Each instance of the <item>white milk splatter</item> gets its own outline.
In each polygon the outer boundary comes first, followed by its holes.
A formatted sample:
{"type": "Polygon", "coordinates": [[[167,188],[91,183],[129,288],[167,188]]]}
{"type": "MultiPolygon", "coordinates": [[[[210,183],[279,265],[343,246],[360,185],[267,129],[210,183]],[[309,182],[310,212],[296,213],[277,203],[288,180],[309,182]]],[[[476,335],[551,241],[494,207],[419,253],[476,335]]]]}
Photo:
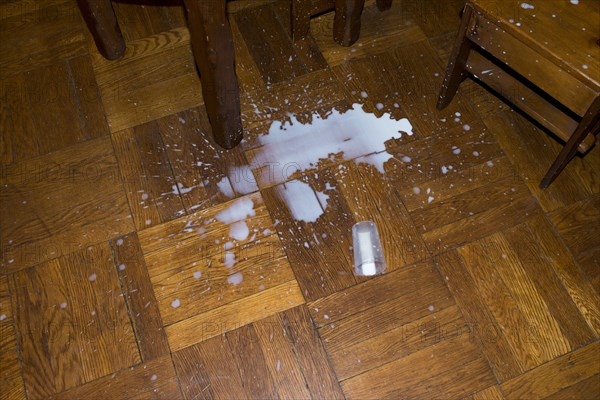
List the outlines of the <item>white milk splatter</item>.
{"type": "Polygon", "coordinates": [[[526,3],[521,3],[521,8],[526,9],[534,9],[535,7],[533,5],[526,3]]]}
{"type": "Polygon", "coordinates": [[[258,191],[259,189],[257,185],[256,180],[249,166],[242,166],[240,167],[233,167],[229,169],[229,178],[231,185],[238,194],[244,195],[252,193],[258,191]]]}
{"type": "Polygon", "coordinates": [[[230,224],[239,221],[243,220],[250,216],[254,216],[255,212],[253,208],[254,205],[252,199],[246,197],[235,201],[230,206],[216,214],[215,217],[218,221],[226,224],[230,224]]]}
{"type": "MultiPolygon", "coordinates": [[[[286,204],[288,208],[295,220],[307,222],[314,222],[323,214],[323,210],[319,201],[319,199],[311,187],[307,184],[298,180],[293,180],[277,187],[276,190],[280,197],[286,204]]],[[[326,203],[327,198],[322,197],[326,203]]]]}
{"type": "Polygon", "coordinates": [[[247,223],[244,221],[239,221],[232,223],[230,226],[229,236],[234,239],[239,241],[243,241],[244,240],[248,237],[250,232],[247,223]]]}
{"type": "Polygon", "coordinates": [[[227,268],[231,268],[235,265],[236,261],[236,257],[234,253],[228,252],[227,251],[224,255],[224,266],[227,268]]]}
{"type": "MultiPolygon", "coordinates": [[[[386,151],[385,142],[391,139],[399,139],[403,132],[409,135],[413,135],[413,128],[408,119],[394,120],[389,113],[385,113],[379,118],[374,114],[365,112],[361,104],[354,104],[353,108],[343,113],[333,109],[324,119],[317,113],[313,114],[311,123],[302,124],[292,114],[288,122],[273,121],[268,134],[259,137],[260,147],[250,155],[250,164],[265,167],[257,171],[257,178],[266,184],[275,184],[284,182],[296,172],[314,168],[320,160],[330,159],[332,155],[342,155],[345,160],[350,160],[367,155],[386,151]]],[[[383,156],[371,158],[364,157],[363,162],[374,162],[374,166],[381,170],[380,164],[383,156]]]]}
{"type": "Polygon", "coordinates": [[[97,277],[95,273],[92,273],[88,278],[90,282],[94,282],[95,281],[97,277]]]}
{"type": "Polygon", "coordinates": [[[196,279],[198,279],[202,276],[202,272],[200,271],[196,271],[193,273],[193,277],[196,279]]]}
{"type": "Polygon", "coordinates": [[[230,198],[236,197],[233,189],[228,178],[229,177],[224,176],[217,184],[218,189],[227,197],[230,198]]]}
{"type": "Polygon", "coordinates": [[[178,308],[180,305],[180,301],[178,298],[176,299],[171,302],[171,306],[174,308],[178,308]]]}
{"type": "Polygon", "coordinates": [[[228,276],[227,281],[231,284],[235,285],[239,285],[243,280],[243,276],[241,272],[238,272],[228,276]]]}

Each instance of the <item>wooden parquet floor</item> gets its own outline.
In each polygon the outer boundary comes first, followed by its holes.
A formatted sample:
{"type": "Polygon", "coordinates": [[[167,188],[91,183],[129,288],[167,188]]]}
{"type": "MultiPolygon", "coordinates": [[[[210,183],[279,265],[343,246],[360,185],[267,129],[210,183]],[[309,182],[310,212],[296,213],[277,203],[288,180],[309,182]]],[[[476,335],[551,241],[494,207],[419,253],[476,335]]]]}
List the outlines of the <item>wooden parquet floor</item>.
{"type": "Polygon", "coordinates": [[[360,41],[348,49],[332,42],[332,13],[312,19],[312,39],[298,46],[289,40],[288,0],[243,0],[230,3],[246,140],[238,148],[225,152],[213,144],[181,7],[114,3],[129,49],[120,61],[107,61],[98,54],[78,12],[75,0],[15,0],[0,2],[0,399],[117,399],[268,399],[469,398],[473,399],[598,398],[600,390],[600,147],[572,161],[549,189],[541,191],[537,185],[561,147],[551,136],[472,81],[466,81],[448,108],[436,111],[435,104],[459,20],[460,0],[395,1],[391,10],[381,13],[367,0],[360,41]],[[349,109],[355,102],[371,113],[409,119],[415,134],[386,142],[389,158],[382,173],[371,165],[333,156],[309,169],[271,176],[261,160],[276,151],[261,139],[273,122],[349,109]],[[377,222],[387,260],[386,274],[371,278],[353,276],[351,226],[362,219],[377,222]],[[314,221],[297,220],[280,194],[307,184],[318,195],[308,200],[323,214],[314,221]],[[245,215],[233,216],[232,204],[245,215]]]}

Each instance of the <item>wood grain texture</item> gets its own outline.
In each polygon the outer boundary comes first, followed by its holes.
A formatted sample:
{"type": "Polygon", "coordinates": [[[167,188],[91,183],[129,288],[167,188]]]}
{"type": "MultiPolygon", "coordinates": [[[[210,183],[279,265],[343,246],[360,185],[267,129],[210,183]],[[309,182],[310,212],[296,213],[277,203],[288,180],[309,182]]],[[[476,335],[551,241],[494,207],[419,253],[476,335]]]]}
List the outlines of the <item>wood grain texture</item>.
{"type": "Polygon", "coordinates": [[[212,310],[198,314],[166,327],[166,332],[171,350],[176,351],[219,335],[244,325],[261,319],[276,312],[282,311],[298,305],[304,302],[296,281],[291,281],[246,297],[242,300],[234,301],[212,310]]]}
{"type": "Polygon", "coordinates": [[[562,356],[527,373],[501,384],[501,388],[507,399],[517,399],[527,397],[534,398],[540,398],[552,395],[568,387],[578,383],[599,373],[600,365],[597,358],[599,348],[598,341],[589,345],[579,349],[570,354],[562,356]]]}
{"type": "Polygon", "coordinates": [[[124,56],[117,61],[108,61],[98,54],[92,57],[93,67],[111,132],[115,132],[157,119],[164,116],[203,104],[200,82],[194,66],[194,61],[189,47],[190,39],[188,28],[181,27],[129,42],[124,56]],[[163,57],[170,59],[168,65],[164,64],[163,57]]]}
{"type": "Polygon", "coordinates": [[[116,155],[119,161],[119,168],[136,228],[139,230],[168,221],[184,214],[185,210],[179,194],[180,186],[173,175],[172,170],[165,146],[160,135],[159,126],[156,122],[150,122],[132,128],[117,132],[111,135],[116,155]]]}
{"type": "Polygon", "coordinates": [[[185,398],[344,398],[342,393],[319,340],[315,335],[308,312],[301,306],[268,317],[229,332],[175,352],[173,356],[177,371],[180,377],[185,398]],[[222,355],[227,354],[226,360],[222,355]]]}
{"type": "Polygon", "coordinates": [[[0,208],[0,216],[4,222],[0,227],[4,271],[16,271],[134,230],[126,198],[120,181],[116,159],[109,137],[104,137],[84,142],[41,157],[10,165],[2,170],[0,195],[4,206],[0,208]]]}
{"type": "Polygon", "coordinates": [[[172,399],[181,398],[181,393],[171,357],[167,355],[114,373],[77,387],[71,389],[51,397],[51,399],[87,398],[108,399],[137,399],[168,398],[172,399]]]}
{"type": "Polygon", "coordinates": [[[535,127],[523,117],[512,111],[507,111],[484,119],[485,123],[497,138],[499,144],[510,158],[513,164],[531,191],[545,211],[550,211],[586,198],[593,192],[598,192],[598,185],[597,168],[588,164],[591,160],[575,158],[557,179],[552,186],[544,190],[539,189],[538,184],[545,174],[546,170],[560,150],[560,146],[544,132],[535,127]]]}
{"type": "Polygon", "coordinates": [[[114,257],[116,268],[125,298],[143,362],[148,362],[170,353],[156,299],[139,242],[137,235],[133,233],[110,242],[114,257]]]}
{"type": "Polygon", "coordinates": [[[15,310],[15,323],[18,327],[25,385],[30,398],[41,398],[55,394],[140,362],[140,357],[110,250],[105,244],[85,249],[16,273],[11,275],[10,286],[18,305],[15,310]]]}
{"type": "MultiPolygon", "coordinates": [[[[497,399],[512,398],[596,398],[599,390],[598,339],[600,332],[598,208],[600,149],[574,160],[546,192],[536,186],[561,146],[552,137],[473,81],[462,82],[455,100],[443,112],[434,108],[460,18],[461,0],[393,1],[390,10],[380,12],[376,0],[365,0],[359,40],[351,47],[339,47],[333,39],[333,13],[324,13],[311,19],[310,35],[294,43],[289,36],[289,0],[239,0],[228,2],[245,139],[233,152],[216,146],[200,92],[183,7],[176,3],[113,2],[128,47],[122,60],[108,63],[97,51],[74,2],[21,0],[0,3],[0,54],[0,398],[212,399],[431,398],[497,399]],[[333,156],[310,169],[271,179],[265,161],[278,161],[260,139],[276,121],[311,122],[315,112],[323,119],[333,110],[345,111],[358,102],[369,113],[409,119],[415,133],[380,144],[389,155],[382,172],[367,163],[375,157],[358,148],[349,159],[333,156]],[[360,220],[374,220],[381,236],[388,269],[378,277],[354,276],[351,225],[360,220]],[[314,222],[297,221],[280,194],[294,180],[306,183],[316,194],[312,205],[324,213],[314,222]],[[223,223],[223,213],[245,209],[247,215],[223,223]]],[[[510,4],[523,28],[543,22],[555,27],[590,6],[589,0],[584,6],[567,4],[565,14],[552,19],[550,7],[536,2],[534,11],[510,4]]],[[[333,5],[333,1],[310,0],[310,15],[333,5]]],[[[285,155],[306,144],[304,139],[289,142],[285,155]]]]}
{"type": "Polygon", "coordinates": [[[13,74],[53,64],[86,53],[87,48],[79,13],[75,2],[64,0],[53,0],[42,4],[37,4],[30,2],[14,2],[3,4],[0,19],[0,34],[4,39],[0,48],[1,57],[0,62],[1,79],[13,74]]]}

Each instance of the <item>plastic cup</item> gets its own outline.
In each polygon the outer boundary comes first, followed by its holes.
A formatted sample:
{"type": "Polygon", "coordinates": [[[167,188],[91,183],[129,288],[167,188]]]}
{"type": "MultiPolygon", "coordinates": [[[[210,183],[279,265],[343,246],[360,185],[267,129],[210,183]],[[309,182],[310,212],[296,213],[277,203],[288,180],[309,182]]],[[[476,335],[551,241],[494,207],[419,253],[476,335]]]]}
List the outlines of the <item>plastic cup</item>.
{"type": "Polygon", "coordinates": [[[352,229],[353,241],[354,265],[354,271],[356,275],[363,276],[373,276],[384,272],[386,267],[386,263],[376,225],[371,221],[363,221],[355,224],[352,229]]]}

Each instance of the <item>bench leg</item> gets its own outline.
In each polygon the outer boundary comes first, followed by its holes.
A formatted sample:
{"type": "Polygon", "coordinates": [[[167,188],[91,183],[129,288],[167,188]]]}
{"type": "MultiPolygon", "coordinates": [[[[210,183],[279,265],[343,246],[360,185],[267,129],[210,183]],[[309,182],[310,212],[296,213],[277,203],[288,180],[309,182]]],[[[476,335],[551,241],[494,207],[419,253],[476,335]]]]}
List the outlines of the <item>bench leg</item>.
{"type": "Polygon", "coordinates": [[[562,171],[575,155],[577,152],[580,144],[590,132],[594,132],[597,134],[600,129],[600,97],[597,97],[589,108],[586,114],[561,151],[539,185],[543,189],[547,188],[562,171]]]}
{"type": "Polygon", "coordinates": [[[377,3],[377,6],[380,11],[384,11],[390,9],[392,5],[392,1],[394,0],[377,0],[376,5],[377,3]]]}
{"type": "Polygon", "coordinates": [[[203,96],[207,112],[211,125],[215,142],[226,149],[233,148],[241,141],[243,134],[240,112],[239,86],[235,72],[233,39],[226,13],[225,0],[184,0],[188,15],[188,25],[190,30],[192,47],[196,63],[200,72],[203,96]]]}
{"type": "Polygon", "coordinates": [[[465,8],[462,19],[461,25],[459,31],[448,65],[442,88],[438,99],[437,108],[442,110],[451,102],[455,95],[461,82],[467,75],[465,66],[471,49],[471,41],[465,36],[470,25],[472,12],[470,8],[465,8]]]}
{"type": "Polygon", "coordinates": [[[334,40],[339,44],[343,46],[350,46],[358,40],[360,32],[361,20],[361,16],[364,6],[365,0],[335,0],[335,7],[334,32],[334,40]]]}
{"type": "Polygon", "coordinates": [[[107,59],[112,60],[119,58],[124,54],[126,46],[121,32],[110,0],[78,0],[78,6],[87,26],[93,37],[99,52],[107,59]]]}

